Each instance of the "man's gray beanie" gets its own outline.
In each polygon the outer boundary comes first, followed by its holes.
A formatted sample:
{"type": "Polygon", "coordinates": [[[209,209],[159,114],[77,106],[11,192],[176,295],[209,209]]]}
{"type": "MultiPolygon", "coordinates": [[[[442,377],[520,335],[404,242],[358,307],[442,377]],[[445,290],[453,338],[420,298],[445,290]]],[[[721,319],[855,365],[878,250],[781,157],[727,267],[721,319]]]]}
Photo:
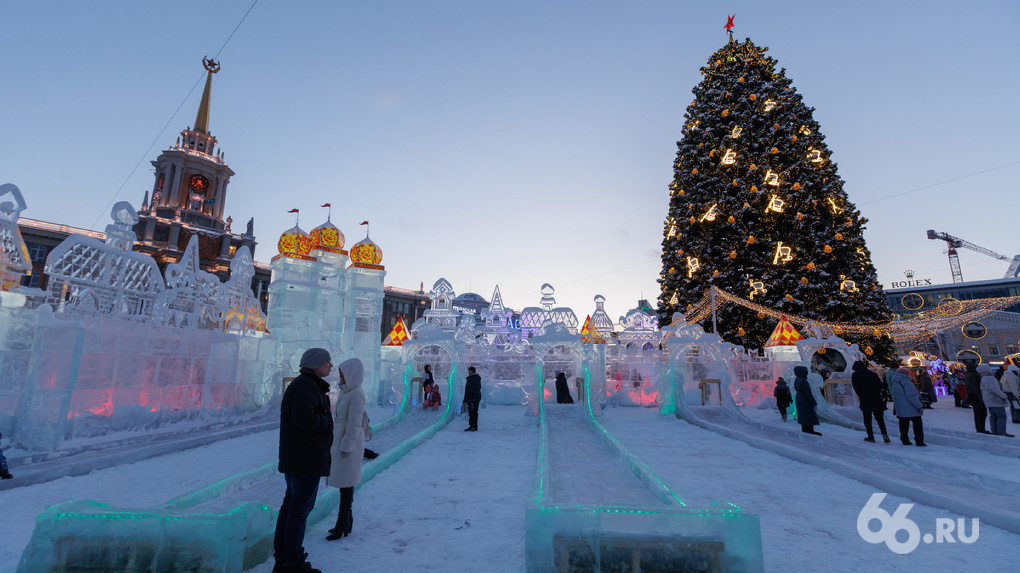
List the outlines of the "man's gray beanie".
{"type": "Polygon", "coordinates": [[[300,363],[300,368],[309,368],[313,370],[316,370],[331,360],[329,352],[322,348],[312,348],[305,351],[302,356],[300,363]]]}

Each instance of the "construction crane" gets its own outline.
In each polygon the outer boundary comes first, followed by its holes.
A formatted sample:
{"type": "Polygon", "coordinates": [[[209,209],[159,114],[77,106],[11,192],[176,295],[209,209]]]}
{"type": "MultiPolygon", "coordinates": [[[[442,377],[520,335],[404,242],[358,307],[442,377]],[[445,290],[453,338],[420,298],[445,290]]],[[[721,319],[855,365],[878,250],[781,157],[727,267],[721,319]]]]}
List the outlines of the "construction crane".
{"type": "Polygon", "coordinates": [[[963,283],[963,279],[956,248],[966,248],[985,255],[1004,261],[1011,262],[1004,278],[1013,278],[1020,275],[1020,254],[1010,258],[946,233],[937,232],[933,230],[927,230],[927,239],[945,241],[948,247],[948,255],[954,283],[963,283]]]}

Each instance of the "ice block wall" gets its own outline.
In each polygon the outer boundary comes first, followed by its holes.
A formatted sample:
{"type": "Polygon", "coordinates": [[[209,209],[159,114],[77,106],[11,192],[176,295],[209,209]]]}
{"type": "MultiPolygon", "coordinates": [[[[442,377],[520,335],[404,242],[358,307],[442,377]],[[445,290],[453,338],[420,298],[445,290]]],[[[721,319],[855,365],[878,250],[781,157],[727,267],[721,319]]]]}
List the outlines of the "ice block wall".
{"type": "Polygon", "coordinates": [[[3,308],[0,332],[0,430],[26,449],[46,451],[57,449],[65,439],[100,435],[114,431],[147,428],[201,416],[221,416],[253,412],[265,406],[277,390],[276,339],[271,336],[252,336],[160,326],[105,317],[55,316],[46,305],[36,310],[3,308]]]}

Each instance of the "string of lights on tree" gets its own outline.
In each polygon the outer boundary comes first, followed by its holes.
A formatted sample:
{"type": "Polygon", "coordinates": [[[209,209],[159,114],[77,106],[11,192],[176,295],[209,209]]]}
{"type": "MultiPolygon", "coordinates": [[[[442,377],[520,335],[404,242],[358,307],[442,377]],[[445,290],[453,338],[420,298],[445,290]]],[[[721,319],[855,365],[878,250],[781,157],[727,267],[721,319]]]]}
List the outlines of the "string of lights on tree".
{"type": "Polygon", "coordinates": [[[770,329],[774,325],[765,319],[779,320],[783,317],[796,326],[811,324],[828,328],[839,337],[847,334],[868,335],[876,337],[889,336],[896,340],[925,340],[937,333],[947,331],[981,319],[994,312],[1020,303],[1020,296],[979,299],[962,301],[952,298],[943,299],[937,307],[915,318],[879,323],[833,322],[793,314],[753,302],[712,286],[696,303],[692,304],[685,314],[685,319],[690,325],[710,319],[713,311],[713,289],[715,296],[715,311],[727,305],[738,305],[753,312],[759,321],[766,321],[770,329]]]}

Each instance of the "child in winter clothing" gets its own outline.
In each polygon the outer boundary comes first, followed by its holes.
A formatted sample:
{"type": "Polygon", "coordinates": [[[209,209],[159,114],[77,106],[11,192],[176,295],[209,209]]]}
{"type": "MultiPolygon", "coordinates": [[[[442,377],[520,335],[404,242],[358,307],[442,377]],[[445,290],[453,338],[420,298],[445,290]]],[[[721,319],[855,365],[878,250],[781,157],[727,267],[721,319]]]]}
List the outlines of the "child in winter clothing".
{"type": "Polygon", "coordinates": [[[777,381],[774,393],[779,411],[784,422],[787,422],[787,408],[792,404],[793,400],[789,387],[783,378],[779,377],[777,381]]]}
{"type": "MultiPolygon", "coordinates": [[[[0,449],[0,478],[5,479],[13,479],[12,473],[10,474],[7,460],[3,453],[2,449],[0,449]]],[[[0,434],[0,438],[2,438],[2,434],[0,434]]]]}

